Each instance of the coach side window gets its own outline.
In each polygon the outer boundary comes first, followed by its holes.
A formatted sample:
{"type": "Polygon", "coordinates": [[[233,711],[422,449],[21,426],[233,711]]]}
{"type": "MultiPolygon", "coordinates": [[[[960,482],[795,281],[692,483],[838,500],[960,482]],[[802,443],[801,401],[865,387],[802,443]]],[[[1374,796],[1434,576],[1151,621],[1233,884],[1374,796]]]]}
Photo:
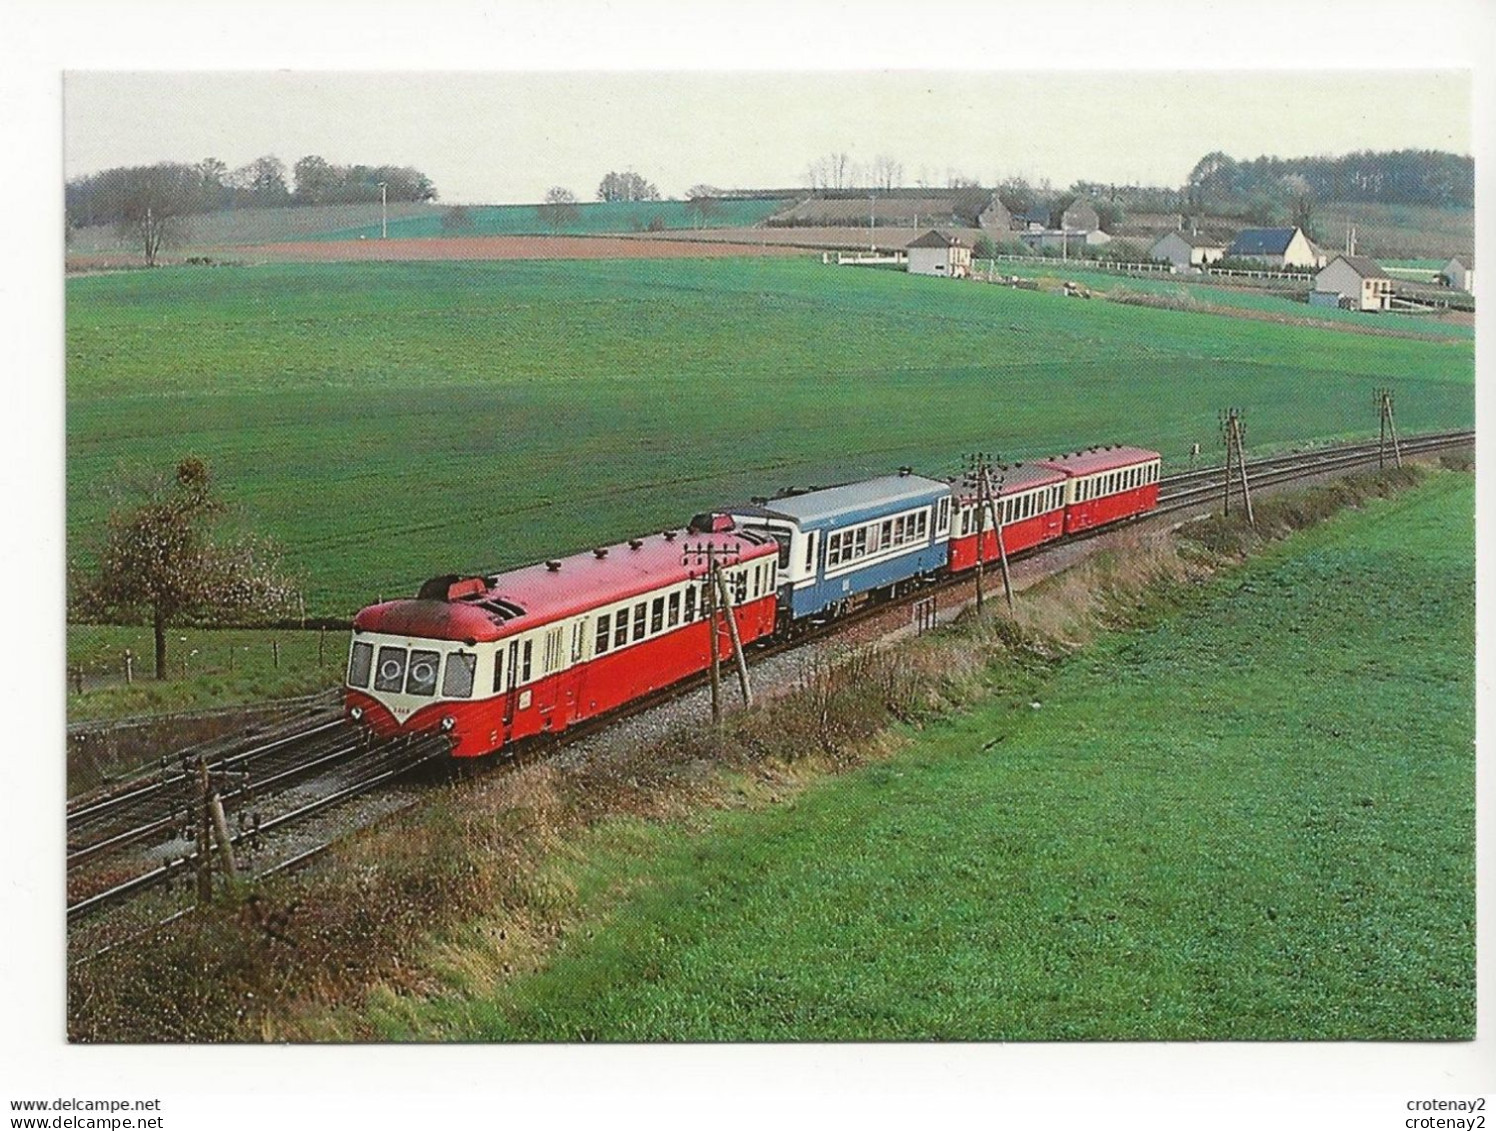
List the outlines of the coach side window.
{"type": "Polygon", "coordinates": [[[693,583],[686,588],[684,596],[684,619],[686,623],[691,623],[695,618],[695,614],[697,591],[697,586],[693,583]]]}
{"type": "Polygon", "coordinates": [[[661,596],[653,599],[651,606],[650,625],[651,634],[658,634],[664,628],[664,612],[665,598],[661,596]]]}
{"type": "Polygon", "coordinates": [[[648,602],[641,602],[634,607],[632,637],[635,642],[643,639],[646,631],[648,602]]]}
{"type": "Polygon", "coordinates": [[[815,553],[818,540],[818,532],[811,532],[806,539],[806,549],[804,563],[804,568],[808,571],[813,571],[815,567],[815,553]]]}
{"type": "Polygon", "coordinates": [[[621,648],[628,642],[628,630],[630,611],[627,606],[616,611],[615,622],[614,647],[621,648]]]}
{"type": "Polygon", "coordinates": [[[493,693],[500,693],[503,689],[503,651],[495,649],[495,657],[493,681],[493,693]]]}
{"type": "Polygon", "coordinates": [[[601,655],[609,650],[612,628],[612,615],[604,613],[598,617],[594,646],[594,655],[601,655]]]}
{"type": "Polygon", "coordinates": [[[669,594],[668,603],[668,626],[672,628],[680,624],[681,594],[678,590],[669,594]]]}

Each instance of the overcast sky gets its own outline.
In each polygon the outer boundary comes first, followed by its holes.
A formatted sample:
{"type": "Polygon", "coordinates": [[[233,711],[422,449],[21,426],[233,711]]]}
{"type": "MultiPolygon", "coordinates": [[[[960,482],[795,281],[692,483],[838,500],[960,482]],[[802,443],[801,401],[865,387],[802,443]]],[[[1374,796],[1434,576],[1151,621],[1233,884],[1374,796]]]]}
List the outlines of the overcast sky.
{"type": "Polygon", "coordinates": [[[674,197],[700,181],[724,187],[802,187],[809,163],[822,154],[845,150],[856,163],[887,154],[903,164],[905,183],[944,184],[953,173],[991,182],[1015,174],[1068,186],[1075,179],[1179,185],[1202,154],[1218,149],[1237,157],[1340,154],[1360,149],[1432,148],[1467,153],[1471,145],[1471,80],[1467,71],[1102,73],[867,72],[657,73],[367,73],[330,72],[140,73],[69,71],[64,80],[66,174],[70,177],[115,165],[219,158],[233,167],[270,153],[290,164],[310,153],[336,163],[415,165],[432,178],[445,202],[535,202],[554,184],[590,200],[604,172],[632,167],[674,197]]]}

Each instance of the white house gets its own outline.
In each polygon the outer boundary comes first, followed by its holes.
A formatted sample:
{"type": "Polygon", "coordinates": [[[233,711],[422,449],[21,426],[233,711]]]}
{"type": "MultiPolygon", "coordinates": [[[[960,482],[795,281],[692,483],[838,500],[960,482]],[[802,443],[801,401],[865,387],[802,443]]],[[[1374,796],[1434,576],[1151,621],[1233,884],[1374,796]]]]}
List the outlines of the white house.
{"type": "Polygon", "coordinates": [[[1449,286],[1474,295],[1474,273],[1473,256],[1457,256],[1450,259],[1440,271],[1440,279],[1449,286]]]}
{"type": "Polygon", "coordinates": [[[1311,268],[1324,266],[1322,253],[1319,254],[1300,228],[1295,227],[1278,229],[1242,229],[1227,250],[1226,257],[1258,260],[1270,266],[1311,268]]]}
{"type": "Polygon", "coordinates": [[[959,236],[949,235],[933,229],[907,244],[908,259],[907,267],[908,273],[941,276],[953,278],[970,277],[973,245],[959,236]]]}
{"type": "Polygon", "coordinates": [[[1171,263],[1178,268],[1201,267],[1217,261],[1226,254],[1226,243],[1218,239],[1197,234],[1175,230],[1168,232],[1154,243],[1150,249],[1149,256],[1152,260],[1171,263]]]}
{"type": "Polygon", "coordinates": [[[1363,311],[1378,311],[1390,309],[1393,285],[1393,281],[1374,260],[1363,256],[1339,255],[1315,275],[1314,292],[1319,295],[1337,295],[1341,299],[1348,299],[1350,308],[1363,311]]]}

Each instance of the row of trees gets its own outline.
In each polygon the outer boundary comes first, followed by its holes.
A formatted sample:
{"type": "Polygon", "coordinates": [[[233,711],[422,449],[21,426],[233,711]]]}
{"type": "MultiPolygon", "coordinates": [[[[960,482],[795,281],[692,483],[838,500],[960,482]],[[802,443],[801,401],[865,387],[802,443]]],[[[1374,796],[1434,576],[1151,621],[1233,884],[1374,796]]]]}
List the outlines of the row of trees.
{"type": "Polygon", "coordinates": [[[120,223],[147,206],[157,215],[185,216],[234,209],[334,203],[376,202],[381,199],[381,181],[388,200],[418,202],[436,200],[438,193],[431,180],[417,169],[407,166],[334,165],[313,154],[299,159],[290,173],[279,158],[268,154],[232,170],[223,161],[211,157],[195,164],[164,162],[149,166],[117,167],[68,180],[64,190],[67,221],[72,227],[120,223]]]}

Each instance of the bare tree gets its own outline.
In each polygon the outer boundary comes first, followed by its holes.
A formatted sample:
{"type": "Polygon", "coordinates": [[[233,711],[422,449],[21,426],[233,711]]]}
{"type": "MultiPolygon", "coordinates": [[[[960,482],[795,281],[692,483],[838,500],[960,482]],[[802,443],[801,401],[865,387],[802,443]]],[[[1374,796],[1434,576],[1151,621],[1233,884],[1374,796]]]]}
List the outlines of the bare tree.
{"type": "Polygon", "coordinates": [[[580,216],[580,212],[575,195],[568,189],[561,186],[554,186],[547,191],[543,203],[537,207],[537,215],[541,221],[557,233],[576,222],[580,216]]]}
{"type": "Polygon", "coordinates": [[[719,198],[722,194],[720,188],[707,184],[695,184],[687,190],[686,210],[696,216],[699,226],[703,226],[720,211],[719,198]]]}
{"type": "Polygon", "coordinates": [[[892,156],[878,155],[871,164],[871,178],[873,187],[882,190],[888,190],[902,186],[903,176],[903,165],[892,156]]]}
{"type": "Polygon", "coordinates": [[[296,587],[282,574],[278,552],[269,543],[246,536],[230,541],[215,541],[211,527],[227,507],[213,491],[206,462],[191,456],[178,463],[173,477],[150,484],[144,501],[112,511],[96,574],[89,576],[73,570],[72,608],[77,615],[110,619],[148,616],[154,632],[156,679],[166,679],[166,627],[186,620],[220,622],[232,617],[259,616],[289,611],[296,604],[296,587]]]}
{"type": "Polygon", "coordinates": [[[201,176],[193,166],[164,164],[120,170],[112,185],[113,205],[117,218],[115,228],[120,239],[140,248],[147,266],[155,266],[161,251],[184,240],[187,230],[185,217],[197,204],[201,188],[201,176]]]}

